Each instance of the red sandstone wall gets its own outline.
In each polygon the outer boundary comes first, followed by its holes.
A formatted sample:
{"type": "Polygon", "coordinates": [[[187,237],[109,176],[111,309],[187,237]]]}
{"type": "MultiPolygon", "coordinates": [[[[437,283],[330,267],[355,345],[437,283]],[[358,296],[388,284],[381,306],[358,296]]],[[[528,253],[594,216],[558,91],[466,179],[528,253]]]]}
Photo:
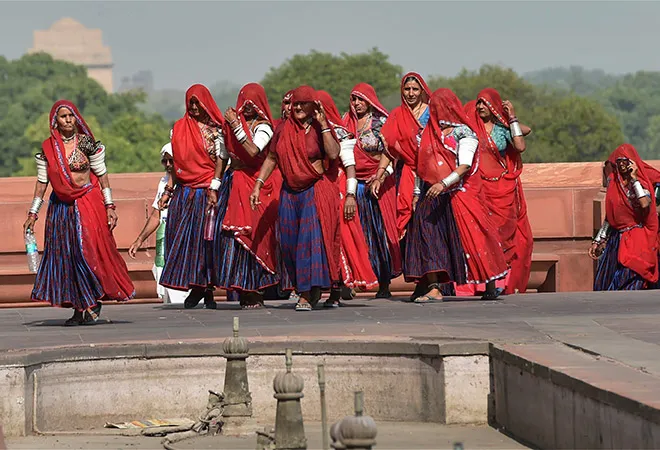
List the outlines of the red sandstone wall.
{"type": "MultiPolygon", "coordinates": [[[[563,163],[559,164],[527,164],[522,178],[527,200],[530,220],[535,238],[535,253],[554,254],[559,257],[558,291],[578,291],[591,290],[594,269],[592,261],[586,256],[586,250],[594,233],[595,223],[600,223],[602,214],[594,200],[601,196],[602,174],[600,163],[563,163]]],[[[28,274],[21,228],[32,198],[35,180],[32,176],[15,178],[0,178],[0,277],[0,303],[27,301],[34,275],[28,274]]],[[[110,176],[120,222],[114,234],[118,245],[125,257],[128,248],[141,229],[152,201],[161,173],[117,174],[110,176]]],[[[147,271],[153,260],[153,252],[147,253],[142,251],[137,261],[127,260],[134,273],[138,297],[148,298],[154,296],[155,283],[147,271]]],[[[36,229],[39,245],[43,250],[43,219],[38,221],[36,229]]],[[[154,240],[153,235],[147,244],[153,248],[154,240]]],[[[660,160],[653,165],[660,168],[660,160]]]]}

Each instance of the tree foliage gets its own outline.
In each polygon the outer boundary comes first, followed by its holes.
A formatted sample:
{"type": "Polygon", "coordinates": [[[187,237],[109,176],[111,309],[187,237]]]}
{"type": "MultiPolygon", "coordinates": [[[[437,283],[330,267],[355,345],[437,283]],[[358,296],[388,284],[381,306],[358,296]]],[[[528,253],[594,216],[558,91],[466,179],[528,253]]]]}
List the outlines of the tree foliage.
{"type": "Polygon", "coordinates": [[[269,101],[274,112],[279,110],[282,97],[288,90],[303,85],[309,85],[316,89],[323,89],[330,93],[335,101],[340,111],[344,112],[348,110],[350,91],[358,82],[366,82],[372,85],[380,96],[385,96],[394,92],[398,92],[400,80],[402,76],[402,67],[391,63],[388,56],[381,52],[376,47],[365,53],[355,54],[342,53],[338,56],[328,53],[313,51],[305,55],[296,55],[276,68],[271,68],[261,82],[267,93],[269,101]]]}
{"type": "Polygon", "coordinates": [[[97,137],[106,143],[109,167],[112,172],[153,170],[159,168],[159,150],[169,137],[169,125],[159,116],[151,116],[139,111],[138,104],[146,99],[143,93],[108,94],[96,81],[88,77],[85,67],[54,59],[49,55],[41,53],[22,56],[19,60],[9,61],[0,57],[0,151],[3,156],[0,166],[0,176],[37,174],[32,156],[40,150],[40,143],[49,135],[48,114],[55,100],[65,98],[76,104],[97,137]]]}

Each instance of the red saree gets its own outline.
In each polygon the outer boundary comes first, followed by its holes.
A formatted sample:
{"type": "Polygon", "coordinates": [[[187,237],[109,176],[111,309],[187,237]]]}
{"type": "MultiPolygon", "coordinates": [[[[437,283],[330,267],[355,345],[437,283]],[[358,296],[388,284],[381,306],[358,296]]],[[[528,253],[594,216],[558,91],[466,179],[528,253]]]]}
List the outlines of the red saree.
{"type": "Polygon", "coordinates": [[[397,198],[397,226],[399,239],[403,238],[408,223],[412,215],[413,210],[412,205],[416,166],[417,162],[418,140],[418,134],[422,127],[405,100],[403,91],[406,79],[412,77],[416,79],[422,88],[422,101],[428,103],[432,93],[420,74],[413,72],[409,72],[401,79],[401,105],[395,108],[389,116],[381,131],[386,143],[388,152],[393,159],[401,159],[405,165],[399,183],[397,198]]]}
{"type": "Polygon", "coordinates": [[[77,132],[94,138],[93,134],[74,104],[65,100],[60,100],[53,105],[50,114],[51,136],[43,142],[42,149],[47,161],[48,177],[55,195],[65,203],[76,204],[79,220],[79,235],[85,261],[101,284],[105,298],[117,300],[127,300],[134,296],[135,290],[128,273],[126,263],[119,253],[112,233],[109,229],[107,215],[98,179],[94,174],[90,172],[90,183],[83,186],[75,185],[70,169],[62,136],[55,129],[57,111],[63,107],[72,111],[77,121],[77,132]]]}
{"type": "MultiPolygon", "coordinates": [[[[339,201],[339,192],[336,184],[337,174],[337,168],[334,162],[326,161],[326,172],[319,174],[310,161],[307,152],[307,137],[304,125],[292,114],[278,129],[278,134],[273,150],[276,154],[282,176],[288,187],[295,191],[302,191],[314,185],[314,199],[321,226],[324,244],[327,256],[330,278],[334,283],[341,280],[340,269],[340,260],[339,201]]],[[[308,86],[301,86],[294,91],[291,102],[312,102],[319,101],[315,90],[308,86]]],[[[321,130],[317,123],[313,123],[309,130],[309,138],[321,142],[321,130]]]]}
{"type": "MultiPolygon", "coordinates": [[[[224,131],[227,147],[234,164],[232,184],[227,208],[222,225],[223,230],[234,232],[235,239],[249,252],[253,255],[262,267],[271,273],[275,273],[277,264],[277,243],[275,231],[278,215],[279,195],[282,184],[282,178],[279,170],[275,169],[261,189],[261,202],[254,211],[250,206],[249,199],[259,173],[260,168],[269,150],[270,144],[257,155],[252,157],[239,142],[229,124],[225,124],[224,131]]],[[[246,105],[250,103],[260,118],[266,120],[272,127],[273,121],[265,91],[262,86],[256,83],[251,83],[244,86],[238,94],[236,109],[244,130],[250,139],[250,128],[242,113],[246,105]]]]}
{"type": "MultiPolygon", "coordinates": [[[[369,251],[358,214],[350,221],[346,220],[343,213],[346,196],[346,176],[344,170],[340,170],[336,181],[340,196],[338,213],[340,217],[339,222],[341,241],[340,255],[342,280],[344,285],[351,288],[369,289],[378,283],[368,258],[369,251]]],[[[317,96],[323,107],[328,121],[333,128],[341,128],[347,131],[343,124],[340,114],[330,94],[324,91],[317,91],[317,96]]]]}
{"type": "Polygon", "coordinates": [[[641,160],[634,146],[627,144],[623,144],[614,151],[608,159],[615,169],[609,176],[609,181],[606,193],[606,218],[610,225],[617,230],[622,231],[619,247],[618,256],[619,263],[637,273],[649,283],[655,283],[658,279],[658,219],[655,205],[654,184],[660,182],[660,172],[641,160]],[[635,209],[627,195],[627,189],[623,185],[621,175],[616,167],[617,159],[627,159],[635,162],[638,168],[637,177],[643,188],[650,192],[651,200],[650,210],[646,214],[642,214],[635,209]]]}
{"type": "Polygon", "coordinates": [[[195,188],[208,188],[214,175],[215,169],[215,161],[209,155],[197,120],[190,115],[189,106],[192,98],[196,98],[201,108],[205,110],[214,125],[222,129],[225,123],[224,118],[207,87],[200,84],[195,84],[186,91],[186,114],[173,125],[172,146],[174,165],[174,170],[178,184],[195,188]]]}
{"type": "MultiPolygon", "coordinates": [[[[401,269],[401,254],[397,224],[397,197],[395,180],[393,176],[388,176],[380,188],[378,201],[388,241],[388,247],[392,261],[392,273],[399,273],[401,269]]],[[[355,136],[357,140],[354,150],[356,165],[356,172],[358,180],[368,180],[376,175],[380,161],[365,152],[358,135],[358,118],[351,101],[351,106],[345,121],[347,130],[355,136]]],[[[379,100],[373,87],[366,83],[359,83],[352,89],[351,94],[360,98],[369,103],[375,112],[386,118],[389,114],[379,100]]]]}
{"type": "MultiPolygon", "coordinates": [[[[471,167],[458,185],[451,186],[451,201],[455,219],[466,256],[468,271],[468,282],[473,283],[482,283],[504,277],[507,272],[507,264],[500,244],[497,238],[493,238],[494,228],[489,216],[481,189],[481,178],[476,173],[479,163],[479,151],[477,150],[471,167]]],[[[465,125],[473,130],[477,126],[466,115],[460,102],[454,93],[448,89],[439,89],[432,94],[430,106],[430,120],[422,135],[417,161],[418,175],[426,182],[430,184],[438,183],[456,169],[458,145],[453,137],[445,137],[439,123],[441,121],[451,126],[465,125]]]]}

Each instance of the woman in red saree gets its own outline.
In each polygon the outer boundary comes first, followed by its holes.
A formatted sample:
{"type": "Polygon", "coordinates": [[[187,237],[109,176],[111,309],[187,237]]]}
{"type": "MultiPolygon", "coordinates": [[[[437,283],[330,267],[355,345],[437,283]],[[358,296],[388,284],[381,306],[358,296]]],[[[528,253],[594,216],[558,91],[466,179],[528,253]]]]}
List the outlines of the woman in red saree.
{"type": "Polygon", "coordinates": [[[508,101],[503,101],[496,89],[488,88],[480,92],[476,101],[466,105],[466,111],[477,126],[477,132],[480,142],[480,157],[479,172],[483,182],[483,189],[491,216],[498,233],[507,261],[511,268],[504,290],[505,294],[524,293],[530,276],[533,245],[533,236],[527,213],[527,207],[520,178],[523,166],[521,154],[526,149],[525,138],[531,131],[528,127],[518,122],[513,105],[508,101]]]}
{"type": "Polygon", "coordinates": [[[214,242],[214,266],[213,273],[216,278],[216,285],[229,291],[238,291],[241,309],[257,309],[263,307],[263,292],[267,287],[276,285],[279,281],[277,274],[277,243],[275,233],[277,217],[278,199],[282,181],[279,171],[275,171],[263,187],[264,197],[256,210],[252,210],[245,199],[249,198],[259,170],[269,151],[269,144],[273,134],[273,120],[264,88],[255,82],[244,86],[239,92],[236,108],[229,108],[225,114],[226,123],[225,134],[228,138],[226,142],[232,165],[225,171],[218,195],[218,220],[222,227],[214,242]]]}
{"type": "Polygon", "coordinates": [[[271,144],[271,150],[263,164],[250,198],[251,206],[256,209],[260,204],[262,187],[276,167],[280,169],[283,179],[279,210],[279,238],[283,263],[287,274],[281,274],[282,280],[290,280],[292,286],[284,286],[300,293],[296,311],[310,311],[320,299],[322,289],[329,289],[341,281],[340,267],[339,192],[336,182],[337,172],[337,162],[340,146],[334,130],[328,122],[315,90],[308,86],[301,86],[294,91],[292,98],[292,114],[276,131],[271,144]]]}
{"type": "Polygon", "coordinates": [[[174,124],[171,141],[174,165],[174,176],[170,178],[159,203],[162,208],[168,207],[168,217],[165,240],[168,244],[160,284],[168,288],[191,292],[184,302],[184,308],[194,308],[203,299],[207,309],[217,309],[213,296],[215,277],[214,271],[213,240],[219,236],[222,223],[217,218],[218,193],[222,186],[222,178],[229,156],[225,146],[224,129],[225,121],[208,89],[200,84],[195,84],[186,91],[186,114],[174,124]]]}
{"type": "Polygon", "coordinates": [[[599,260],[594,285],[594,291],[657,289],[658,275],[658,220],[655,203],[654,186],[660,182],[660,172],[643,161],[631,144],[623,144],[616,149],[604,164],[607,178],[606,205],[606,218],[602,227],[593,241],[589,254],[594,260],[599,260]]]}
{"type": "Polygon", "coordinates": [[[379,289],[375,298],[391,298],[389,287],[390,280],[401,275],[401,255],[396,213],[396,187],[392,163],[385,169],[378,169],[385,150],[381,132],[389,114],[380,102],[373,87],[366,83],[358,83],[351,92],[350,109],[345,119],[347,129],[356,139],[356,144],[350,152],[343,152],[339,155],[345,167],[353,166],[357,179],[356,198],[359,217],[368,247],[370,264],[378,279],[379,289]],[[371,194],[369,188],[376,178],[381,185],[378,199],[371,194]]]}
{"type": "MultiPolygon", "coordinates": [[[[347,130],[334,101],[329,93],[322,91],[317,91],[317,95],[326,116],[328,123],[334,131],[340,144],[340,158],[342,163],[337,176],[337,184],[340,194],[340,226],[341,242],[340,265],[343,286],[350,292],[345,292],[344,298],[353,298],[350,290],[357,289],[367,290],[376,285],[377,280],[367,256],[369,252],[360,219],[356,214],[357,207],[356,198],[357,185],[355,164],[349,164],[352,159],[347,155],[352,154],[356,143],[354,135],[347,130]]],[[[329,300],[325,302],[324,307],[340,307],[341,287],[336,285],[331,291],[329,300]]]]}
{"type": "Polygon", "coordinates": [[[74,104],[64,99],[53,104],[50,114],[50,137],[42,143],[42,153],[36,155],[38,174],[34,199],[24,226],[25,232],[32,232],[47,187],[50,182],[53,191],[48,208],[45,235],[45,248],[32,293],[32,300],[49,302],[54,306],[74,308],[74,315],[64,323],[68,326],[96,323],[100,314],[103,299],[127,300],[133,297],[135,292],[125,262],[117,250],[112,231],[116,225],[117,220],[105,162],[105,147],[94,136],[74,104]]]}
{"type": "Polygon", "coordinates": [[[473,283],[490,283],[484,299],[493,299],[498,296],[491,282],[505,276],[508,270],[502,249],[497,239],[493,237],[494,227],[489,218],[481,187],[481,178],[476,174],[479,163],[478,138],[474,130],[476,126],[466,115],[460,102],[453,92],[447,89],[438,89],[431,97],[429,123],[422,135],[416,162],[416,172],[423,181],[422,191],[409,228],[404,263],[405,278],[425,284],[427,292],[414,301],[421,302],[442,299],[440,283],[453,281],[458,284],[473,283]]]}

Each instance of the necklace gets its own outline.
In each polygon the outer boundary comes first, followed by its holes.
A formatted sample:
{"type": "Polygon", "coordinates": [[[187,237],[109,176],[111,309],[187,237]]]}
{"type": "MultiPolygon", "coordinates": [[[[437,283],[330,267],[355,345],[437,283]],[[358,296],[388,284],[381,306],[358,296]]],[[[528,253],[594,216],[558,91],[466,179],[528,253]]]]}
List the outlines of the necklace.
{"type": "Polygon", "coordinates": [[[372,113],[368,113],[365,118],[365,119],[363,126],[358,130],[358,135],[361,135],[366,129],[370,124],[372,119],[372,113]]]}
{"type": "Polygon", "coordinates": [[[66,143],[70,142],[75,139],[76,135],[75,132],[72,136],[67,138],[68,137],[62,136],[62,139],[65,144],[66,143]]]}

